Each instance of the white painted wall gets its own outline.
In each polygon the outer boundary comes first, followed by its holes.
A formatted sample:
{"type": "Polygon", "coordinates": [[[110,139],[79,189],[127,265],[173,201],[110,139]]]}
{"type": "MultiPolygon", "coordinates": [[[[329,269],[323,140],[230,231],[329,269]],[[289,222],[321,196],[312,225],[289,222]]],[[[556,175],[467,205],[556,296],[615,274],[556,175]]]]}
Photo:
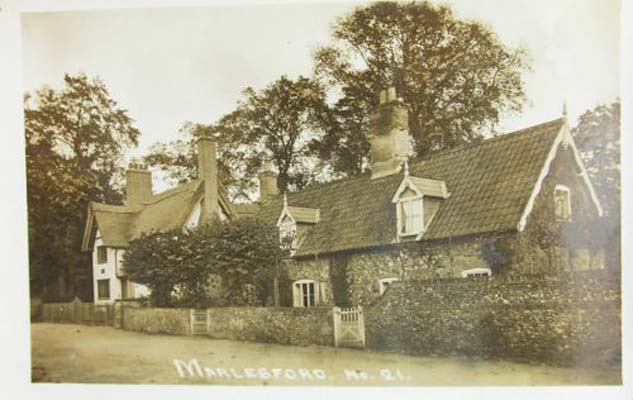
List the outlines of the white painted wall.
{"type": "Polygon", "coordinates": [[[200,201],[195,204],[193,209],[187,219],[184,226],[188,229],[192,229],[198,226],[199,220],[200,220],[201,210],[201,201],[200,201]]]}
{"type": "MultiPolygon", "coordinates": [[[[125,249],[107,248],[107,262],[102,264],[98,264],[98,252],[97,248],[103,244],[100,233],[97,229],[93,252],[93,282],[94,304],[111,304],[117,300],[122,299],[122,286],[121,281],[117,276],[117,270],[122,275],[122,261],[125,249]],[[98,280],[109,279],[110,295],[109,299],[99,299],[98,294],[98,280]]],[[[148,296],[150,291],[148,287],[144,285],[133,283],[134,287],[134,297],[148,296]]]]}
{"type": "Polygon", "coordinates": [[[94,304],[111,304],[117,299],[121,299],[121,282],[116,276],[116,262],[118,261],[115,257],[118,249],[110,248],[107,249],[107,263],[99,264],[97,255],[98,251],[98,247],[103,245],[100,232],[97,229],[93,250],[93,282],[94,304]],[[103,279],[109,279],[110,291],[110,299],[99,299],[98,292],[98,281],[103,279]]]}

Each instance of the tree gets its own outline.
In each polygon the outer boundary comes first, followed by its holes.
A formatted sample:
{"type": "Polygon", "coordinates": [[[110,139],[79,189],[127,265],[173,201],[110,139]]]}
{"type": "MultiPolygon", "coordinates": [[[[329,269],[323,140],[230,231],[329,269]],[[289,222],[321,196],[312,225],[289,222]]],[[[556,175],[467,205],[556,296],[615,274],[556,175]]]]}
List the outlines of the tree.
{"type": "Polygon", "coordinates": [[[68,75],[64,75],[64,87],[60,90],[43,87],[32,96],[27,92],[24,101],[26,148],[30,267],[32,288],[37,293],[41,287],[61,281],[66,295],[75,294],[75,290],[82,282],[86,285],[80,294],[87,298],[91,289],[89,259],[80,253],[80,243],[87,204],[89,200],[113,202],[120,201],[121,197],[114,179],[120,171],[119,164],[123,152],[128,146],[136,146],[139,134],[127,112],[119,107],[111,97],[103,82],[96,78],[90,79],[84,74],[68,75]]]}
{"type": "MultiPolygon", "coordinates": [[[[152,145],[147,153],[143,158],[144,163],[153,167],[157,167],[165,173],[166,180],[175,185],[189,182],[197,177],[197,139],[203,136],[215,136],[208,125],[185,122],[179,130],[179,139],[165,143],[159,142],[152,145]]],[[[250,200],[250,192],[252,192],[252,182],[242,179],[233,167],[240,162],[225,150],[227,146],[220,142],[218,149],[218,164],[220,180],[229,193],[231,200],[239,198],[250,200]]]]}
{"type": "Polygon", "coordinates": [[[276,262],[284,256],[284,251],[280,248],[276,229],[253,219],[241,219],[228,223],[216,223],[200,226],[193,230],[174,230],[147,234],[131,241],[123,260],[125,270],[130,280],[147,285],[151,290],[152,304],[156,306],[171,306],[175,304],[190,307],[205,307],[211,304],[234,305],[262,305],[271,294],[276,262]],[[222,298],[212,298],[208,289],[211,276],[217,276],[221,279],[222,291],[222,298]]]}
{"type": "Polygon", "coordinates": [[[230,198],[252,200],[255,193],[257,173],[268,160],[279,169],[278,184],[280,191],[302,188],[315,181],[327,179],[328,175],[327,165],[323,165],[318,157],[322,127],[327,124],[326,120],[329,116],[323,89],[315,81],[300,76],[295,81],[283,76],[260,91],[247,87],[243,92],[244,99],[237,106],[235,110],[221,117],[217,123],[207,125],[203,124],[185,123],[180,131],[181,138],[171,142],[154,144],[143,161],[152,166],[156,166],[167,173],[168,179],[178,183],[186,182],[196,177],[196,139],[201,136],[213,136],[219,138],[218,156],[221,180],[229,192],[230,198]]]}
{"type": "Polygon", "coordinates": [[[525,97],[521,74],[527,67],[525,50],[505,47],[490,29],[477,22],[457,20],[448,6],[436,6],[428,2],[399,3],[395,2],[377,2],[360,8],[338,20],[332,31],[333,43],[318,48],[315,54],[315,72],[319,78],[340,93],[339,101],[334,105],[333,122],[328,129],[322,154],[333,159],[335,167],[350,173],[359,172],[367,165],[368,149],[368,115],[378,104],[377,92],[389,86],[395,86],[398,94],[409,107],[409,129],[415,141],[417,154],[421,156],[430,151],[449,148],[481,138],[482,134],[497,123],[502,112],[520,110],[525,97]]]}
{"type": "Polygon", "coordinates": [[[288,253],[280,247],[278,230],[273,226],[261,222],[255,219],[243,218],[228,224],[218,224],[210,227],[210,234],[200,233],[209,238],[210,248],[214,256],[212,262],[214,272],[221,277],[224,294],[224,305],[253,305],[253,299],[259,305],[265,305],[268,298],[272,298],[272,287],[276,265],[288,253]],[[249,288],[254,289],[256,300],[249,293],[249,288]]]}
{"type": "Polygon", "coordinates": [[[271,161],[279,170],[278,189],[283,192],[289,189],[301,189],[310,183],[323,177],[318,177],[318,171],[322,171],[318,157],[319,141],[323,124],[328,117],[328,108],[325,102],[325,92],[317,82],[301,76],[294,81],[283,76],[258,92],[250,86],[243,91],[244,98],[234,111],[224,116],[215,124],[209,127],[210,131],[218,134],[225,147],[224,157],[226,165],[230,164],[236,179],[253,184],[258,171],[266,161],[271,161]]]}
{"type": "Polygon", "coordinates": [[[599,236],[606,237],[608,264],[612,267],[620,267],[620,239],[621,235],[620,226],[621,217],[620,206],[621,202],[620,161],[620,101],[607,105],[600,105],[583,113],[580,117],[577,125],[572,131],[584,164],[604,211],[603,223],[593,229],[603,228],[603,232],[599,236]]]}
{"type": "Polygon", "coordinates": [[[143,284],[149,287],[151,291],[150,296],[152,305],[159,307],[172,306],[172,293],[176,285],[183,280],[180,267],[185,258],[182,244],[187,241],[184,237],[187,233],[180,230],[171,230],[164,232],[154,232],[142,235],[138,238],[131,241],[122,261],[124,268],[129,279],[137,283],[143,284]]]}

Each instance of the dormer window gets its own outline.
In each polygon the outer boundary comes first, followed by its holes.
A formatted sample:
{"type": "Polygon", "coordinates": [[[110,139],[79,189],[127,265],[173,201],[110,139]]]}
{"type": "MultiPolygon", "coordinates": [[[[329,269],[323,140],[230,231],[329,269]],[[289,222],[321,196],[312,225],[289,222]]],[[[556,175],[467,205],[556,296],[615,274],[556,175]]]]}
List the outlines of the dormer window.
{"type": "Polygon", "coordinates": [[[567,186],[561,185],[556,185],[554,192],[554,203],[555,215],[558,221],[567,221],[571,220],[571,195],[570,190],[567,186]]]}
{"type": "Polygon", "coordinates": [[[301,232],[305,232],[308,227],[318,223],[320,216],[319,209],[303,207],[297,207],[289,206],[286,194],[284,193],[283,208],[277,222],[277,226],[279,230],[280,240],[281,247],[291,251],[291,256],[300,244],[298,236],[298,227],[301,227],[301,232]]]}
{"type": "Polygon", "coordinates": [[[411,236],[421,234],[424,230],[423,199],[422,193],[413,185],[409,185],[403,189],[396,200],[398,224],[398,236],[411,236]]]}
{"type": "Polygon", "coordinates": [[[423,205],[422,198],[416,198],[412,199],[405,199],[400,202],[401,212],[401,218],[400,235],[413,235],[422,232],[424,227],[423,222],[423,205]]]}
{"type": "Polygon", "coordinates": [[[281,247],[285,249],[292,250],[296,249],[297,235],[297,227],[295,222],[289,217],[285,217],[279,224],[279,234],[281,247]]]}
{"type": "Polygon", "coordinates": [[[396,207],[398,238],[404,237],[415,236],[416,241],[420,239],[425,230],[426,226],[433,217],[437,207],[431,206],[431,210],[430,215],[424,216],[424,201],[428,198],[431,205],[437,205],[438,199],[446,199],[448,195],[445,183],[442,181],[412,176],[408,173],[408,164],[405,163],[404,170],[404,177],[392,200],[396,207]]]}

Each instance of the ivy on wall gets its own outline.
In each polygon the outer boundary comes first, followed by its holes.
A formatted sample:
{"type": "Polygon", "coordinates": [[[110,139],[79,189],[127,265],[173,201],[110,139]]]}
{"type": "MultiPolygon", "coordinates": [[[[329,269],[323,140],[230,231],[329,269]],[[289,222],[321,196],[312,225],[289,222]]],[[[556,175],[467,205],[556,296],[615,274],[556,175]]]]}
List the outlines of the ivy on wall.
{"type": "Polygon", "coordinates": [[[131,280],[148,286],[151,290],[152,305],[161,307],[177,305],[191,307],[203,307],[211,305],[260,305],[269,302],[272,292],[276,262],[285,255],[284,251],[280,248],[276,229],[257,220],[245,218],[227,223],[215,223],[201,226],[193,230],[175,230],[149,233],[131,241],[123,260],[125,270],[131,280]],[[216,277],[220,278],[222,287],[221,298],[212,298],[209,289],[209,281],[216,277]]]}

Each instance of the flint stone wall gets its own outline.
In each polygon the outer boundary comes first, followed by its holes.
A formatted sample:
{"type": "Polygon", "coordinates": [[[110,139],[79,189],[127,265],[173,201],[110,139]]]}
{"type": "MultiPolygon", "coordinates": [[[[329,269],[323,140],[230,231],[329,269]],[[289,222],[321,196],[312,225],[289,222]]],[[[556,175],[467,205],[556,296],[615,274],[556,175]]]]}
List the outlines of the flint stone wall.
{"type": "Polygon", "coordinates": [[[368,348],[424,355],[462,355],[513,359],[531,362],[543,362],[556,365],[592,365],[618,364],[621,358],[620,282],[603,271],[589,271],[553,278],[535,277],[510,280],[491,278],[432,281],[418,281],[398,282],[389,287],[385,294],[366,309],[365,321],[367,332],[368,348]]]}

